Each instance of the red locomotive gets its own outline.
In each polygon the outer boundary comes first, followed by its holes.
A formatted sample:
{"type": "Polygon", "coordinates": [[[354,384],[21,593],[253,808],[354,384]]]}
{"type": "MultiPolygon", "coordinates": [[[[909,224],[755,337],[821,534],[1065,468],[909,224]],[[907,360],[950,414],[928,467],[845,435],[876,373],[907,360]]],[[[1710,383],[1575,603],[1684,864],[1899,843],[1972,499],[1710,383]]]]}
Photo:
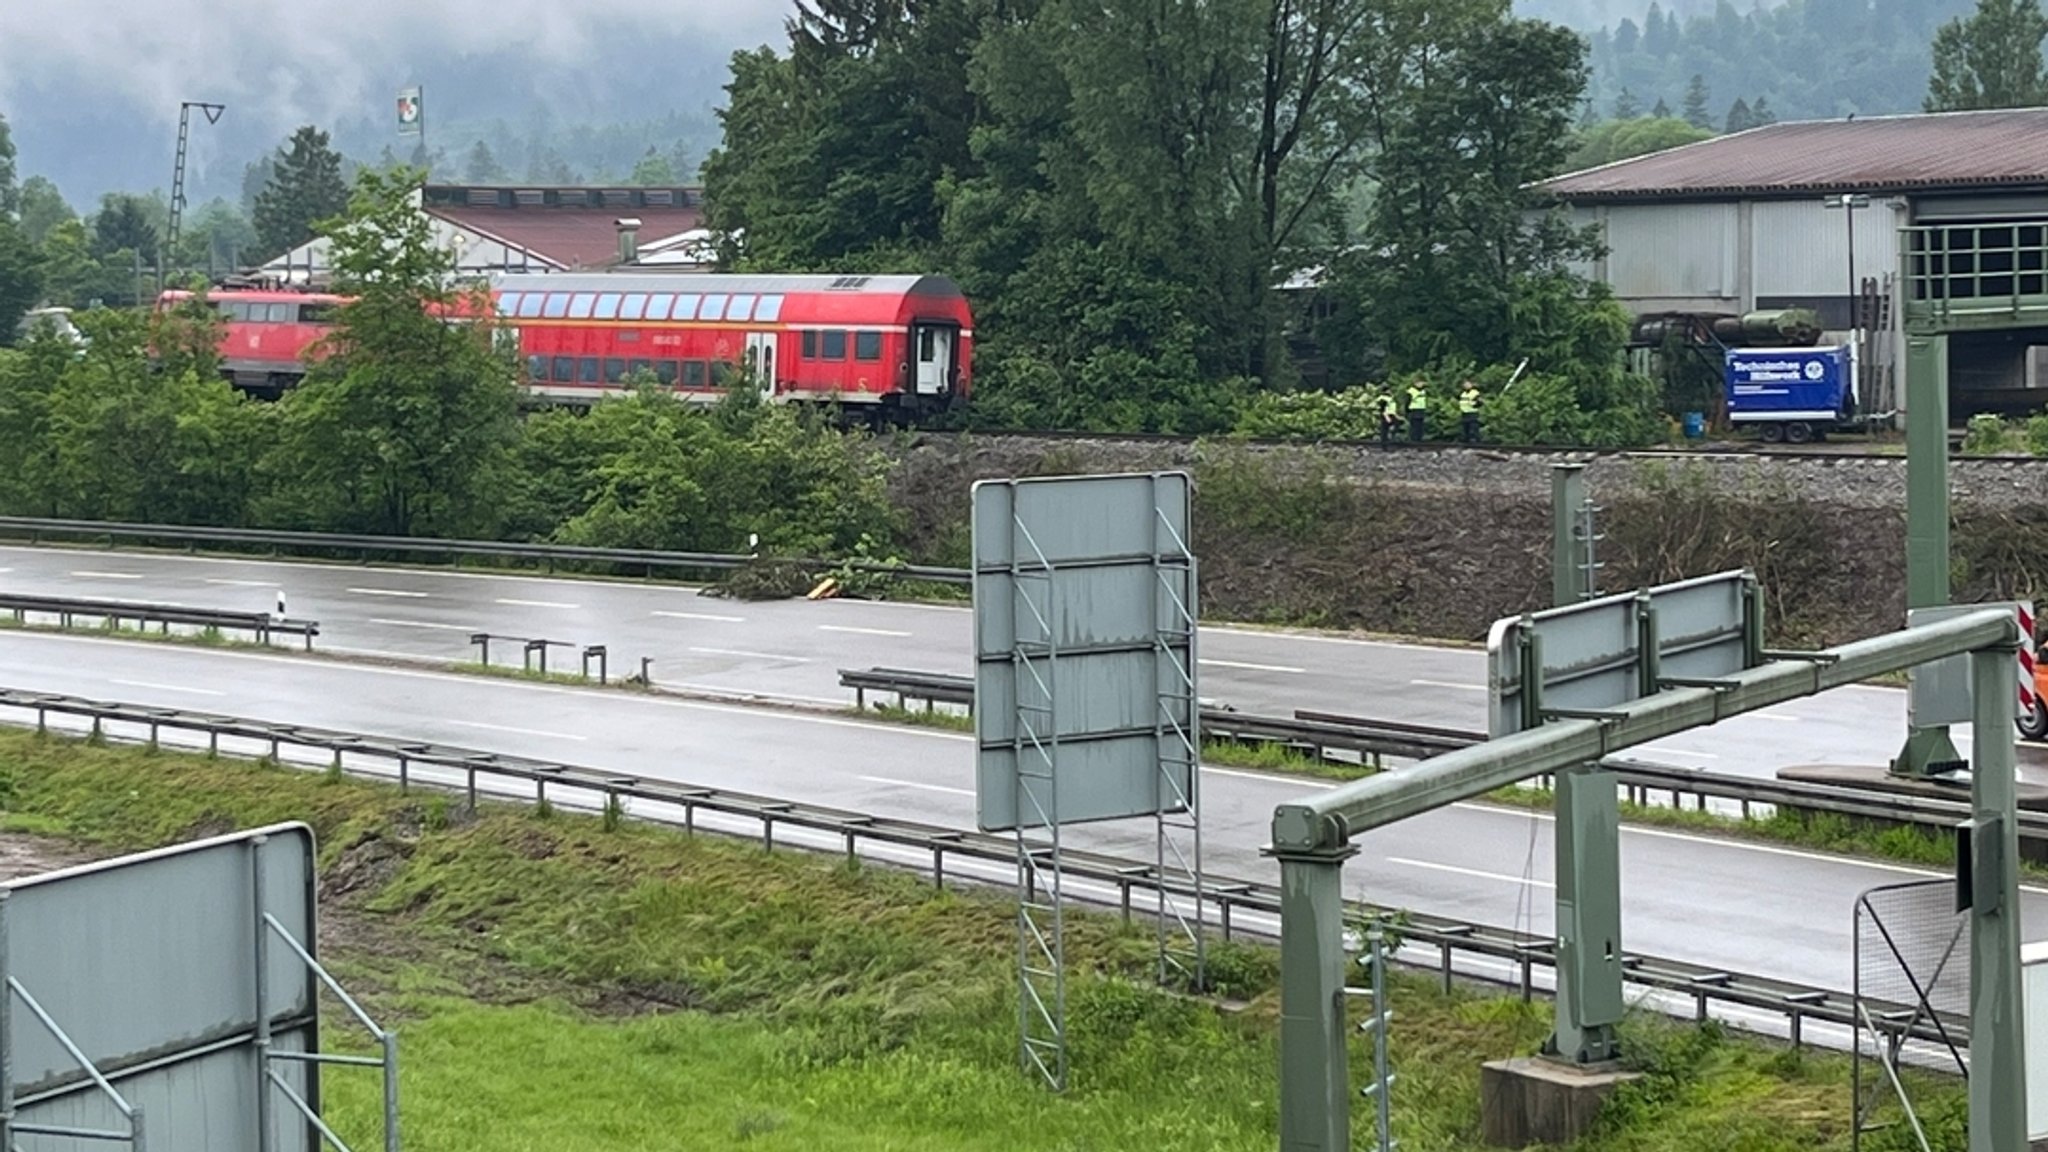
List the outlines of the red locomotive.
{"type": "MultiPolygon", "coordinates": [[[[644,370],[685,398],[709,403],[737,379],[752,378],[775,401],[837,402],[878,422],[913,423],[963,401],[971,391],[972,316],[958,285],[944,276],[767,276],[621,273],[506,275],[489,288],[501,333],[517,343],[531,394],[580,404],[627,390],[629,376],[644,370]]],[[[220,289],[209,294],[228,319],[222,347],[225,369],[239,387],[273,396],[302,376],[314,344],[330,328],[339,297],[290,292],[220,289]]],[[[169,291],[163,304],[187,296],[169,291]]]]}

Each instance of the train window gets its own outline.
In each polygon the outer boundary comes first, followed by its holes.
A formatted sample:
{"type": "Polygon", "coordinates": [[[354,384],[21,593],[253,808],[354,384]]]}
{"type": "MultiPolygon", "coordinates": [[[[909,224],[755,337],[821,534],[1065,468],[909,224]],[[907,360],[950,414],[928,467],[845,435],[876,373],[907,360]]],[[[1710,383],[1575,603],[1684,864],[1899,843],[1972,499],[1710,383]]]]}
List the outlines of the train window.
{"type": "Polygon", "coordinates": [[[660,361],[655,363],[654,368],[657,379],[662,386],[671,387],[675,384],[678,372],[678,361],[660,361]]]}
{"type": "Polygon", "coordinates": [[[754,311],[754,320],[761,322],[774,322],[778,320],[783,301],[783,296],[778,294],[761,296],[754,311]]]}
{"type": "Polygon", "coordinates": [[[557,382],[568,383],[574,381],[575,365],[575,357],[555,356],[552,363],[552,379],[557,382]]]}
{"type": "Polygon", "coordinates": [[[682,362],[682,385],[687,388],[701,388],[707,385],[707,366],[705,362],[693,360],[682,362]]]}
{"type": "Polygon", "coordinates": [[[300,307],[300,323],[330,325],[336,322],[338,306],[330,303],[306,303],[300,307]]]}
{"type": "Polygon", "coordinates": [[[726,294],[709,294],[704,296],[700,310],[698,314],[700,320],[711,321],[717,321],[722,319],[727,299],[726,294]]]}
{"type": "Polygon", "coordinates": [[[567,312],[569,301],[568,293],[550,293],[547,298],[543,313],[544,318],[555,319],[563,318],[567,312]]]}
{"type": "Polygon", "coordinates": [[[636,321],[643,318],[648,300],[647,294],[637,293],[632,293],[624,296],[619,310],[619,320],[636,321]]]}
{"type": "Polygon", "coordinates": [[[550,365],[548,356],[541,355],[528,356],[527,366],[529,378],[535,381],[543,381],[548,379],[550,365]]]}
{"type": "Polygon", "coordinates": [[[578,378],[580,383],[598,383],[600,379],[598,358],[592,357],[581,357],[578,362],[578,378]]]}
{"type": "Polygon", "coordinates": [[[291,322],[295,319],[296,305],[291,303],[272,303],[267,306],[267,318],[270,323],[282,323],[291,322]]]}
{"type": "Polygon", "coordinates": [[[801,336],[801,356],[806,359],[815,359],[817,355],[817,337],[818,333],[814,330],[805,330],[801,336]]]}
{"type": "MultiPolygon", "coordinates": [[[[675,321],[684,322],[694,320],[699,297],[694,294],[680,294],[682,295],[656,297],[661,301],[673,301],[672,311],[664,311],[662,315],[675,321]]],[[[650,318],[654,318],[654,311],[650,306],[650,318]]]]}
{"type": "Polygon", "coordinates": [[[598,296],[593,313],[595,319],[609,320],[617,318],[621,296],[617,293],[606,293],[598,296]]]}
{"type": "Polygon", "coordinates": [[[617,384],[624,380],[626,373],[626,361],[622,358],[607,358],[604,362],[604,378],[607,383],[617,384]]]}
{"type": "Polygon", "coordinates": [[[568,318],[577,319],[586,319],[590,317],[591,311],[596,298],[594,293],[577,293],[572,296],[568,312],[568,318]]]}
{"type": "Polygon", "coordinates": [[[847,332],[843,330],[828,330],[822,333],[822,351],[821,358],[828,361],[844,360],[846,356],[847,332]]]}
{"type": "Polygon", "coordinates": [[[496,314],[502,317],[515,317],[522,293],[516,292],[503,292],[496,299],[496,314]]]}
{"type": "Polygon", "coordinates": [[[877,361],[881,360],[882,344],[882,334],[877,331],[863,331],[855,333],[855,359],[859,361],[877,361]]]}
{"type": "Polygon", "coordinates": [[[521,295],[516,316],[520,318],[539,318],[546,300],[546,294],[538,292],[529,292],[521,295]]]}
{"type": "Polygon", "coordinates": [[[727,309],[724,318],[729,321],[745,322],[751,320],[755,301],[755,296],[743,294],[733,296],[727,309]]]}
{"type": "Polygon", "coordinates": [[[636,377],[651,371],[651,362],[646,359],[632,359],[628,365],[628,377],[636,377]]]}

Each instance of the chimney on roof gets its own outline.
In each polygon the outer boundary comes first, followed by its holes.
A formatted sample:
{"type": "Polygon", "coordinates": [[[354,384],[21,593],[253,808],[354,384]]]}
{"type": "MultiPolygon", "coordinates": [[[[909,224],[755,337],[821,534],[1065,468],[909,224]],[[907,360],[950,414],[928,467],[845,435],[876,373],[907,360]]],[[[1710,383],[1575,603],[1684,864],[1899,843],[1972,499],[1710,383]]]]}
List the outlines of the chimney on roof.
{"type": "Polygon", "coordinates": [[[626,266],[637,261],[637,234],[642,222],[637,218],[628,217],[617,219],[619,263],[626,266]]]}

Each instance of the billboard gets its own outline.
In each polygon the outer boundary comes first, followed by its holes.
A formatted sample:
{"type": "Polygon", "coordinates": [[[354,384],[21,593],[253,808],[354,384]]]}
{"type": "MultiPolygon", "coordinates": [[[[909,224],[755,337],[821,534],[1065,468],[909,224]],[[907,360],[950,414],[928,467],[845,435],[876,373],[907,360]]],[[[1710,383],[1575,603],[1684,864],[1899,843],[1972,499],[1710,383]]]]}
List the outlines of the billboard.
{"type": "Polygon", "coordinates": [[[1725,355],[1724,380],[1729,419],[1834,419],[1848,410],[1853,394],[1853,372],[1850,350],[1845,346],[1818,348],[1749,348],[1728,350],[1725,355]]]}

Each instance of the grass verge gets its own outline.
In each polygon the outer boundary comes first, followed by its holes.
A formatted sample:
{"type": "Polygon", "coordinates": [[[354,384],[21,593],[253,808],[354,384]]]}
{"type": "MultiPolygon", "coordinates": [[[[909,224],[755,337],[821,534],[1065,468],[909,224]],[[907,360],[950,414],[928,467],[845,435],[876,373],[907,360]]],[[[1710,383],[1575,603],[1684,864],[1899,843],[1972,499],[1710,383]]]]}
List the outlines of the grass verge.
{"type": "MultiPolygon", "coordinates": [[[[1217,946],[1212,967],[1233,1007],[1148,986],[1151,932],[1100,914],[1070,916],[1068,1004],[1074,1090],[1053,1098],[1016,1070],[1013,908],[998,894],[937,890],[910,875],[656,827],[500,804],[469,813],[454,798],[306,771],[0,731],[0,789],[7,826],[115,853],[280,819],[306,819],[320,836],[323,953],[402,1037],[404,1120],[408,1147],[603,1152],[642,1148],[900,1150],[1270,1149],[1275,1133],[1275,953],[1262,945],[1217,946]]],[[[1580,1152],[1847,1148],[1847,1063],[1638,1014],[1624,1034],[1646,1077],[1624,1089],[1580,1152]]],[[[1394,974],[1395,1134],[1408,1149],[1477,1148],[1479,1062],[1532,1051],[1546,1030],[1547,1008],[1394,974]]],[[[342,1069],[326,1076],[329,1113],[345,1137],[372,1143],[375,1077],[342,1069]]],[[[1964,1098],[1954,1082],[1916,1083],[1924,1119],[1949,1136],[1961,1129],[1964,1098]]]]}

